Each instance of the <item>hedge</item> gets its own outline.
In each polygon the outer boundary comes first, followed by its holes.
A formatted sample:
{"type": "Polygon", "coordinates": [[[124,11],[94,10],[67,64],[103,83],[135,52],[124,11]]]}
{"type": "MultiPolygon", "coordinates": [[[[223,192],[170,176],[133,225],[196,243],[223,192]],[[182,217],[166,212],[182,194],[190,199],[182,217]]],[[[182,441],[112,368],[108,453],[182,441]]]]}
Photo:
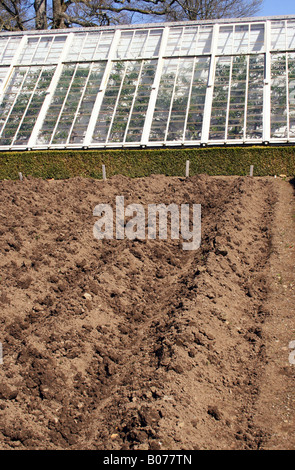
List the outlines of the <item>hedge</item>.
{"type": "Polygon", "coordinates": [[[78,176],[96,178],[102,178],[102,164],[105,164],[107,177],[117,174],[133,177],[141,177],[153,174],[163,174],[169,176],[185,176],[186,160],[190,160],[190,175],[198,174],[219,175],[249,175],[250,165],[254,165],[254,176],[278,175],[283,174],[290,177],[295,176],[295,146],[256,146],[254,147],[217,147],[195,148],[146,149],[80,150],[5,152],[0,153],[0,179],[19,179],[19,171],[25,176],[47,179],[65,179],[78,176]]]}

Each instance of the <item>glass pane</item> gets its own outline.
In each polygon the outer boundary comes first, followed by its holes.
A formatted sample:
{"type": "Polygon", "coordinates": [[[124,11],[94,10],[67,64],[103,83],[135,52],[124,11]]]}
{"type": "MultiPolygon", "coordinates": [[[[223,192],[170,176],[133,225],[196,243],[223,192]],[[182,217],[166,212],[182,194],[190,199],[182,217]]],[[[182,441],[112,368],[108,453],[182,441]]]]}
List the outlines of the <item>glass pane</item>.
{"type": "Polygon", "coordinates": [[[109,53],[109,51],[113,38],[114,33],[111,31],[109,32],[92,32],[85,34],[75,34],[75,36],[69,52],[67,56],[67,61],[81,61],[102,60],[106,59],[109,53]]]}
{"type": "Polygon", "coordinates": [[[205,101],[207,86],[210,58],[199,58],[196,60],[192,84],[187,121],[185,140],[200,140],[201,136],[205,101]]]}
{"type": "Polygon", "coordinates": [[[136,31],[131,45],[129,53],[129,57],[135,58],[144,56],[145,47],[147,42],[148,35],[148,31],[146,30],[142,30],[144,31],[136,31]]]}
{"type": "Polygon", "coordinates": [[[273,137],[280,138],[287,137],[287,72],[286,68],[287,64],[287,59],[286,54],[272,54],[271,67],[271,136],[273,137]]]}
{"type": "Polygon", "coordinates": [[[38,79],[37,80],[38,69],[34,69],[34,73],[29,73],[25,81],[35,80],[36,85],[34,91],[34,93],[28,105],[26,112],[23,116],[23,120],[16,136],[14,144],[25,145],[28,141],[37,119],[41,108],[45,99],[47,90],[51,82],[55,69],[54,67],[43,67],[38,79]]]}
{"type": "Polygon", "coordinates": [[[88,61],[92,60],[96,50],[99,46],[101,35],[101,33],[94,33],[90,34],[88,33],[83,43],[83,47],[81,47],[80,52],[77,57],[77,60],[82,61],[88,61]]]}
{"type": "Polygon", "coordinates": [[[158,55],[159,51],[162,34],[161,28],[156,30],[148,30],[128,31],[122,32],[117,50],[117,58],[126,58],[151,57],[158,55]]]}
{"type": "Polygon", "coordinates": [[[69,65],[64,65],[63,69],[54,94],[49,107],[41,129],[38,136],[37,143],[40,144],[50,144],[52,136],[59,121],[59,118],[71,84],[74,77],[76,66],[71,64],[69,65]]]}
{"type": "Polygon", "coordinates": [[[240,25],[236,26],[235,25],[234,40],[234,45],[233,50],[234,48],[234,53],[247,53],[248,49],[249,35],[249,25],[244,25],[238,26],[240,25]]]}
{"type": "Polygon", "coordinates": [[[295,138],[295,53],[289,53],[288,56],[288,71],[289,93],[289,134],[290,138],[295,138]]]}
{"type": "Polygon", "coordinates": [[[39,41],[39,37],[29,37],[27,43],[24,47],[21,54],[20,54],[18,62],[21,64],[30,64],[38,46],[39,41]]]}
{"type": "Polygon", "coordinates": [[[66,60],[69,61],[75,61],[79,60],[80,55],[83,48],[84,43],[87,37],[87,33],[76,33],[74,36],[73,40],[69,49],[69,51],[67,54],[66,60]]]}
{"type": "Polygon", "coordinates": [[[93,135],[93,142],[105,142],[107,137],[112,120],[114,112],[120,92],[122,81],[124,80],[125,74],[126,63],[119,61],[112,64],[112,68],[106,88],[99,115],[96,124],[93,135]]]}
{"type": "Polygon", "coordinates": [[[97,96],[98,91],[100,88],[103,75],[105,68],[106,62],[102,62],[92,66],[90,74],[81,100],[79,109],[71,132],[70,143],[82,143],[86,134],[87,129],[91,115],[97,96]]]}
{"type": "Polygon", "coordinates": [[[5,91],[0,107],[0,145],[10,145],[12,141],[20,119],[18,115],[18,112],[23,112],[24,108],[24,104],[22,102],[23,97],[18,98],[18,95],[24,83],[28,70],[27,68],[16,68],[13,72],[11,79],[5,91]],[[17,111],[13,113],[15,106],[17,111]],[[7,123],[8,127],[6,128],[7,123]]]}
{"type": "Polygon", "coordinates": [[[118,100],[117,101],[109,138],[109,142],[121,142],[124,140],[124,136],[126,128],[128,121],[129,115],[137,85],[141,66],[141,62],[130,62],[126,64],[125,72],[124,77],[119,94],[118,100]]]}
{"type": "Polygon", "coordinates": [[[66,40],[66,36],[39,36],[34,37],[29,37],[26,44],[23,49],[18,61],[21,64],[40,64],[45,63],[49,64],[58,62],[66,40]]]}
{"type": "Polygon", "coordinates": [[[263,100],[264,78],[264,55],[249,56],[248,88],[247,111],[247,116],[246,137],[250,139],[262,139],[263,121],[263,100]]]}
{"type": "Polygon", "coordinates": [[[245,56],[238,57],[234,57],[232,65],[231,78],[230,98],[229,105],[228,124],[227,139],[242,139],[244,134],[245,101],[246,95],[247,71],[247,60],[245,56]]]}
{"type": "Polygon", "coordinates": [[[210,53],[211,49],[212,33],[213,29],[212,26],[202,26],[204,27],[196,26],[188,27],[181,28],[183,27],[172,27],[170,31],[165,52],[165,55],[169,56],[182,55],[198,55],[203,54],[210,53]]]}
{"type": "Polygon", "coordinates": [[[197,26],[195,27],[187,27],[185,28],[182,40],[181,48],[181,52],[182,54],[193,55],[195,54],[197,41],[198,37],[198,28],[197,26]]]}
{"type": "Polygon", "coordinates": [[[199,27],[199,33],[196,52],[197,55],[206,54],[210,53],[213,33],[213,28],[214,27],[210,26],[199,27]]]}
{"type": "Polygon", "coordinates": [[[23,144],[27,143],[46,95],[46,92],[53,76],[54,68],[49,68],[32,67],[28,68],[16,68],[5,92],[1,106],[1,133],[0,142],[2,145],[23,144]]]}
{"type": "Polygon", "coordinates": [[[58,123],[52,140],[52,144],[62,144],[66,143],[75,118],[75,115],[78,109],[84,88],[86,86],[86,82],[88,78],[90,68],[89,64],[82,64],[78,65],[72,78],[71,83],[64,101],[61,113],[58,119],[58,123]]]}
{"type": "Polygon", "coordinates": [[[164,141],[165,139],[168,122],[169,113],[171,102],[173,96],[173,92],[174,86],[178,71],[178,65],[179,59],[168,59],[164,60],[161,78],[154,112],[149,141],[164,141]]]}
{"type": "Polygon", "coordinates": [[[107,58],[109,53],[110,47],[113,39],[114,33],[112,30],[107,32],[103,32],[77,33],[75,35],[66,59],[68,61],[80,61],[103,60],[107,58]]]}
{"type": "Polygon", "coordinates": [[[283,21],[275,21],[277,22],[272,22],[271,27],[271,46],[272,50],[285,49],[286,47],[286,39],[285,22],[283,21]]]}
{"type": "Polygon", "coordinates": [[[145,61],[142,67],[136,94],[131,112],[129,125],[128,126],[128,131],[126,135],[126,142],[139,142],[141,139],[142,132],[145,120],[146,112],[148,107],[150,96],[151,91],[154,80],[156,68],[156,61],[153,60],[149,61],[145,61]]]}
{"type": "Polygon", "coordinates": [[[12,37],[10,38],[0,38],[0,64],[5,64],[10,65],[10,63],[20,43],[21,39],[21,37],[12,37]]]}
{"type": "Polygon", "coordinates": [[[168,56],[178,55],[180,53],[182,40],[183,28],[177,28],[173,27],[171,28],[170,29],[167,44],[165,52],[165,55],[168,56]]]}
{"type": "MultiPolygon", "coordinates": [[[[115,32],[112,31],[108,32],[102,32],[101,34],[99,43],[96,48],[93,55],[93,60],[103,60],[107,59],[112,42],[114,34],[114,33],[115,32]]],[[[91,34],[88,35],[91,36],[91,34]]]]}
{"type": "Polygon", "coordinates": [[[294,49],[295,47],[295,21],[290,20],[290,21],[287,22],[287,45],[288,49],[294,49]]]}
{"type": "Polygon", "coordinates": [[[3,82],[9,69],[8,67],[0,67],[0,87],[3,82]]]}
{"type": "Polygon", "coordinates": [[[47,64],[53,63],[57,63],[59,61],[61,53],[62,53],[67,37],[65,36],[55,36],[53,42],[52,40],[51,46],[47,54],[46,61],[47,64]]]}
{"type": "Polygon", "coordinates": [[[175,141],[182,140],[184,136],[184,132],[186,117],[186,113],[189,95],[192,79],[193,67],[194,63],[193,59],[180,59],[178,65],[177,75],[174,88],[174,94],[171,109],[167,138],[168,141],[175,141]]]}
{"type": "Polygon", "coordinates": [[[233,43],[233,27],[231,26],[222,26],[224,27],[220,27],[218,40],[217,49],[217,53],[220,54],[228,54],[232,53],[233,43]]]}
{"type": "Polygon", "coordinates": [[[144,56],[147,57],[153,57],[158,56],[161,43],[162,34],[163,30],[162,29],[158,29],[156,30],[150,30],[146,45],[145,44],[145,49],[144,56]]]}
{"type": "Polygon", "coordinates": [[[129,53],[129,50],[131,47],[132,42],[134,34],[135,34],[134,31],[126,31],[121,33],[121,35],[117,50],[117,58],[127,58],[129,53]]]}
{"type": "Polygon", "coordinates": [[[217,58],[216,65],[212,106],[210,127],[209,140],[224,140],[225,138],[226,120],[227,108],[229,93],[229,86],[231,63],[231,58],[225,57],[217,58]]]}
{"type": "Polygon", "coordinates": [[[250,41],[249,52],[260,52],[264,51],[265,48],[264,43],[264,25],[262,24],[257,24],[259,25],[253,24],[255,25],[251,25],[250,32],[250,41]]]}
{"type": "Polygon", "coordinates": [[[31,63],[38,63],[45,62],[47,57],[53,41],[53,37],[41,37],[37,47],[35,49],[31,59],[31,63]]]}

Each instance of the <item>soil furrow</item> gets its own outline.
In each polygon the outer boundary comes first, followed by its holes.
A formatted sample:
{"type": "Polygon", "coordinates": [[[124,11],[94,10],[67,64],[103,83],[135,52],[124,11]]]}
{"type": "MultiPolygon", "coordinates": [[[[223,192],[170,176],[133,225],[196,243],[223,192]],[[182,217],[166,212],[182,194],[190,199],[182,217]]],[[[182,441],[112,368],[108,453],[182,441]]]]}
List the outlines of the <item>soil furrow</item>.
{"type": "Polygon", "coordinates": [[[0,196],[2,204],[1,244],[0,340],[4,350],[0,390],[0,448],[65,449],[258,449],[268,444],[269,431],[257,418],[257,409],[267,362],[268,337],[265,333],[265,325],[270,315],[269,296],[269,261],[272,254],[274,213],[278,196],[273,179],[267,178],[197,176],[185,179],[155,175],[148,178],[133,179],[117,176],[105,182],[78,178],[66,181],[46,181],[26,178],[23,182],[0,182],[0,196]],[[146,209],[149,204],[202,204],[202,246],[197,251],[183,251],[181,240],[94,240],[92,228],[96,220],[92,212],[98,203],[115,204],[116,195],[124,196],[125,204],[138,203],[146,209]]]}

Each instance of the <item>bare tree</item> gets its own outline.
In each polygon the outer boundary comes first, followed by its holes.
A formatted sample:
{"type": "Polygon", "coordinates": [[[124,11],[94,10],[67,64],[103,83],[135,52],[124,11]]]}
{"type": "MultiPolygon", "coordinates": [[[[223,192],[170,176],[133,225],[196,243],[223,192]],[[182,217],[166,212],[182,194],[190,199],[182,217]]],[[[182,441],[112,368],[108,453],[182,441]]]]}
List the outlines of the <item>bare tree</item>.
{"type": "Polygon", "coordinates": [[[27,1],[15,0],[0,0],[1,25],[3,30],[13,31],[22,30],[26,29],[25,23],[26,24],[27,17],[26,13],[28,6],[27,1]]]}
{"type": "Polygon", "coordinates": [[[73,2],[81,9],[88,9],[93,11],[93,21],[96,22],[98,18],[104,15],[107,24],[120,23],[127,17],[131,18],[135,18],[141,17],[148,21],[153,21],[157,18],[166,21],[199,20],[244,17],[251,16],[257,13],[262,6],[263,0],[94,0],[74,0],[73,2]],[[99,4],[99,8],[94,4],[99,4]]]}
{"type": "Polygon", "coordinates": [[[212,19],[245,17],[254,15],[259,11],[263,0],[184,0],[176,0],[172,2],[166,16],[167,18],[173,21],[178,20],[205,20],[212,19]]]}
{"type": "Polygon", "coordinates": [[[201,20],[252,16],[258,12],[264,0],[49,0],[35,0],[31,2],[27,0],[0,0],[0,26],[3,30],[52,29],[68,28],[76,26],[90,27],[100,25],[106,25],[136,22],[140,19],[146,22],[160,19],[164,21],[201,20]]]}

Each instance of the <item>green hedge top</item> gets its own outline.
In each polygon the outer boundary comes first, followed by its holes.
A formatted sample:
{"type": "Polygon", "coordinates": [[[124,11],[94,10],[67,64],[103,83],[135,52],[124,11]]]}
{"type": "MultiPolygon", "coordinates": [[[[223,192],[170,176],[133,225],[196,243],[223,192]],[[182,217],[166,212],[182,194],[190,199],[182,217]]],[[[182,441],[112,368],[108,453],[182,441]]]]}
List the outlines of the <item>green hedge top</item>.
{"type": "Polygon", "coordinates": [[[0,179],[19,179],[19,171],[25,176],[47,179],[65,179],[78,176],[96,178],[102,178],[102,165],[105,165],[107,178],[119,173],[131,177],[142,177],[154,174],[163,174],[169,176],[185,176],[186,159],[190,161],[190,175],[198,174],[219,175],[249,175],[250,164],[254,166],[254,176],[270,176],[283,174],[290,177],[295,176],[295,146],[289,146],[256,146],[254,147],[224,147],[153,149],[79,150],[8,152],[0,153],[0,179]]]}

